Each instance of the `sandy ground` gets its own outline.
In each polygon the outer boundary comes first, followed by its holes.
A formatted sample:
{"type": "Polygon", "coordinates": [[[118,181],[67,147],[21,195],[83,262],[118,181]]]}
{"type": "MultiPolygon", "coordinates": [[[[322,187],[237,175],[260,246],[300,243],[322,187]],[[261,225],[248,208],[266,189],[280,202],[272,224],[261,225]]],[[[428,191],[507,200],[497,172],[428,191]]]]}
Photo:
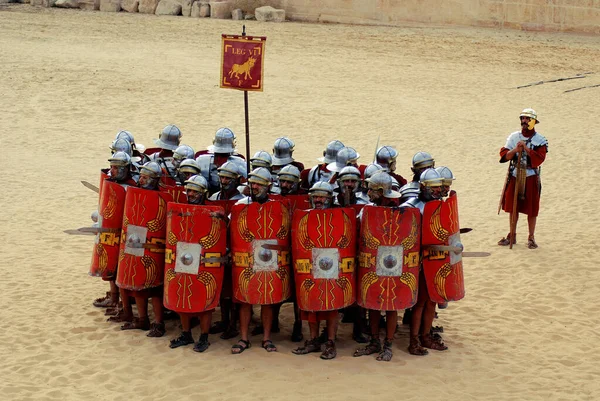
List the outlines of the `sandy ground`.
{"type": "Polygon", "coordinates": [[[97,182],[99,169],[107,165],[108,147],[118,129],[129,129],[147,147],[168,122],[181,127],[185,142],[200,150],[210,144],[216,128],[229,125],[239,136],[239,147],[244,149],[243,93],[218,88],[221,33],[241,33],[240,22],[76,11],[13,6],[0,8],[0,92],[2,96],[0,194],[0,291],[2,324],[0,330],[0,398],[8,400],[176,400],[204,398],[218,400],[362,400],[366,399],[533,400],[593,400],[600,394],[599,337],[595,309],[600,279],[596,255],[598,246],[598,159],[593,152],[599,131],[600,88],[562,93],[571,88],[600,83],[600,42],[597,37],[419,26],[396,28],[328,25],[247,23],[248,34],[267,36],[265,92],[250,94],[252,150],[271,149],[275,137],[286,135],[296,140],[296,158],[311,166],[329,140],[338,139],[360,151],[364,164],[371,159],[377,139],[399,149],[399,172],[408,177],[411,157],[416,151],[427,150],[455,172],[462,226],[475,228],[462,238],[468,251],[492,251],[491,257],[464,259],[467,297],[441,312],[436,324],[443,325],[449,350],[419,357],[407,354],[407,328],[399,330],[393,362],[381,364],[368,357],[352,358],[355,345],[346,326],[341,328],[337,360],[320,361],[317,354],[300,357],[290,353],[290,309],[284,309],[282,333],[274,337],[280,352],[269,355],[257,345],[240,356],[229,355],[230,342],[211,336],[212,346],[206,354],[193,353],[190,347],[170,350],[167,341],[177,333],[176,322],[169,322],[167,337],[151,340],[140,332],[122,332],[91,305],[92,299],[104,293],[107,285],[87,275],[93,238],[66,236],[61,230],[89,225],[98,198],[78,181],[97,182]],[[519,226],[519,242],[512,251],[495,245],[508,230],[508,216],[495,214],[507,165],[499,165],[497,153],[509,133],[518,129],[518,112],[527,106],[537,109],[541,123],[537,129],[549,139],[550,151],[542,172],[544,187],[537,233],[539,250],[525,249],[526,226],[519,226]],[[583,73],[596,72],[586,78],[515,89],[519,85],[583,73]]]}

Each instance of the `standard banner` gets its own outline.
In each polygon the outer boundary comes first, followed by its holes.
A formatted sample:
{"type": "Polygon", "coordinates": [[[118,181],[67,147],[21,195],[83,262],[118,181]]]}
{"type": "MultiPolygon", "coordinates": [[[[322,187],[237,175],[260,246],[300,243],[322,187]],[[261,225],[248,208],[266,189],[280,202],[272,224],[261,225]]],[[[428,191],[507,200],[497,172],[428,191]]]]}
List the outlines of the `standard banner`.
{"type": "Polygon", "coordinates": [[[263,86],[264,54],[266,37],[258,37],[234,35],[222,35],[222,48],[221,71],[220,87],[248,91],[263,91],[263,86]]]}

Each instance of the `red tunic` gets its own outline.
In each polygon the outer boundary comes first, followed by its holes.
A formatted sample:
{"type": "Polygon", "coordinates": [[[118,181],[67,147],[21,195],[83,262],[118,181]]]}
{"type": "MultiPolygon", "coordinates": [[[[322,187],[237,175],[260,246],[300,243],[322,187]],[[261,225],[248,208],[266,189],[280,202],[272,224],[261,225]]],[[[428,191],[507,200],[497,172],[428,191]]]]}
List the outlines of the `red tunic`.
{"type": "MultiPolygon", "coordinates": [[[[538,216],[541,190],[541,183],[539,175],[535,174],[526,178],[524,199],[517,199],[517,212],[531,216],[538,216]]],[[[538,168],[544,162],[547,151],[547,146],[539,146],[532,149],[528,152],[527,168],[538,168]]],[[[506,188],[502,202],[502,208],[505,212],[512,213],[513,209],[513,203],[516,178],[511,175],[506,188]]],[[[507,162],[506,155],[510,149],[503,146],[500,150],[500,162],[507,162]]]]}

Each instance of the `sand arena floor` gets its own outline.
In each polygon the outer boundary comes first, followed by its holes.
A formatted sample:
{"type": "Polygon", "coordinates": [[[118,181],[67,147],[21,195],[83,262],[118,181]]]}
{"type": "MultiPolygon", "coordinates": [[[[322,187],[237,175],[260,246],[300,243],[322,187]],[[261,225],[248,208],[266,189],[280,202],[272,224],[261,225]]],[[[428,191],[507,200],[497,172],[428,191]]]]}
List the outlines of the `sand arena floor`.
{"type": "Polygon", "coordinates": [[[274,337],[280,352],[268,355],[253,338],[254,347],[238,357],[229,354],[230,342],[211,336],[212,346],[206,354],[195,354],[189,346],[171,351],[167,341],[178,333],[176,322],[169,322],[167,337],[151,340],[140,332],[125,332],[106,322],[101,310],[91,306],[91,301],[106,291],[106,285],[87,275],[93,238],[67,236],[61,231],[91,224],[89,216],[98,198],[78,181],[97,182],[99,169],[107,165],[110,143],[119,129],[131,130],[137,141],[150,147],[164,124],[175,123],[184,131],[184,142],[199,150],[210,144],[216,128],[229,125],[239,136],[239,148],[244,149],[243,93],[218,88],[221,33],[241,33],[240,22],[10,6],[0,8],[0,92],[2,96],[0,194],[0,292],[3,322],[0,332],[0,398],[8,400],[178,400],[204,398],[214,400],[358,400],[371,399],[528,400],[594,400],[600,392],[599,337],[594,313],[600,281],[597,258],[599,239],[597,137],[600,132],[600,87],[565,93],[568,89],[600,83],[600,44],[599,37],[411,25],[402,28],[247,22],[248,34],[267,36],[265,91],[250,94],[251,150],[270,149],[276,137],[286,135],[296,140],[296,158],[311,166],[329,140],[338,139],[360,151],[363,164],[371,161],[377,139],[399,149],[398,172],[409,177],[411,156],[420,149],[432,152],[438,165],[448,165],[457,177],[454,187],[459,194],[461,225],[475,229],[462,237],[467,251],[492,251],[492,257],[465,260],[466,298],[439,313],[449,351],[421,358],[407,354],[407,328],[402,327],[394,344],[394,359],[388,364],[351,356],[356,346],[346,325],[340,328],[338,358],[327,363],[314,354],[302,357],[290,354],[291,310],[284,307],[281,333],[274,337]],[[533,251],[525,248],[526,226],[519,225],[519,242],[511,252],[495,244],[508,230],[508,217],[495,215],[507,165],[499,165],[497,153],[509,133],[518,129],[518,112],[527,106],[537,109],[541,123],[538,130],[549,139],[550,151],[543,167],[542,205],[536,235],[540,248],[533,251]],[[585,78],[515,89],[519,85],[583,73],[596,72],[585,78]]]}

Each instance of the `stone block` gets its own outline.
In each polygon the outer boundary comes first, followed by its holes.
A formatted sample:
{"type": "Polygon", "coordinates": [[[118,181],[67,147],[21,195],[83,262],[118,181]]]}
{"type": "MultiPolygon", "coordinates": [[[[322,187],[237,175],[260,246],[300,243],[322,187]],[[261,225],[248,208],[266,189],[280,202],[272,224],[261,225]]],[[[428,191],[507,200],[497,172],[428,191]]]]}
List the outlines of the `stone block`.
{"type": "Polygon", "coordinates": [[[132,13],[137,13],[139,8],[139,0],[121,0],[121,6],[122,10],[132,13]]]}
{"type": "Polygon", "coordinates": [[[62,8],[79,8],[78,0],[57,0],[55,4],[55,7],[62,8]]]}
{"type": "Polygon", "coordinates": [[[199,1],[194,1],[192,4],[190,15],[190,17],[195,18],[199,18],[200,16],[200,5],[199,1]]]}
{"type": "Polygon", "coordinates": [[[121,7],[120,0],[100,0],[100,5],[99,10],[103,12],[117,12],[121,11],[121,7]]]}
{"type": "Polygon", "coordinates": [[[199,6],[199,17],[203,18],[210,17],[211,13],[211,7],[209,3],[200,3],[199,6]]]}
{"type": "Polygon", "coordinates": [[[155,11],[155,15],[181,15],[182,6],[178,1],[174,0],[160,0],[155,11]]]}
{"type": "Polygon", "coordinates": [[[99,10],[100,4],[100,0],[78,0],[79,8],[83,10],[95,11],[99,10]]]}
{"type": "Polygon", "coordinates": [[[244,18],[244,14],[242,10],[240,9],[234,9],[232,12],[232,19],[235,20],[243,20],[244,18]]]}
{"type": "Polygon", "coordinates": [[[182,8],[181,12],[182,16],[190,17],[191,13],[192,4],[192,0],[183,0],[181,3],[182,8]]]}
{"type": "Polygon", "coordinates": [[[210,3],[210,17],[217,19],[231,19],[233,9],[233,5],[228,1],[210,2],[210,3]]]}
{"type": "Polygon", "coordinates": [[[285,22],[285,10],[281,9],[276,9],[270,6],[260,7],[255,9],[255,15],[257,20],[264,22],[268,21],[277,22],[285,22]]]}
{"type": "Polygon", "coordinates": [[[140,13],[149,14],[154,14],[156,10],[158,4],[158,0],[139,0],[138,12],[140,13]]]}

